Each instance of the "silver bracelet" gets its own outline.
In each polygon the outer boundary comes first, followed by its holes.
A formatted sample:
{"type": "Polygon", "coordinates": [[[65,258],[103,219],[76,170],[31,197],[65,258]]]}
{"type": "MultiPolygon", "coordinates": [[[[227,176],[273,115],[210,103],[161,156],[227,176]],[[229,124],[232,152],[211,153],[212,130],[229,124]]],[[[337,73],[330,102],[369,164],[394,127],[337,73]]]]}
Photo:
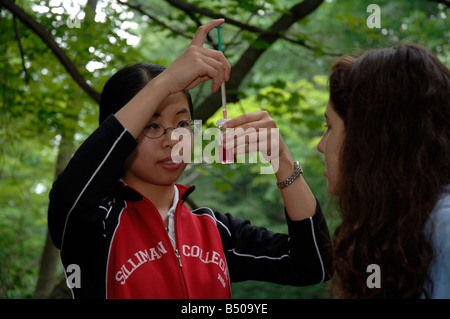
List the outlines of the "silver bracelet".
{"type": "Polygon", "coordinates": [[[303,173],[303,171],[298,161],[295,161],[294,164],[294,170],[292,174],[286,179],[284,181],[278,182],[277,183],[278,188],[281,189],[287,188],[289,186],[303,173]]]}

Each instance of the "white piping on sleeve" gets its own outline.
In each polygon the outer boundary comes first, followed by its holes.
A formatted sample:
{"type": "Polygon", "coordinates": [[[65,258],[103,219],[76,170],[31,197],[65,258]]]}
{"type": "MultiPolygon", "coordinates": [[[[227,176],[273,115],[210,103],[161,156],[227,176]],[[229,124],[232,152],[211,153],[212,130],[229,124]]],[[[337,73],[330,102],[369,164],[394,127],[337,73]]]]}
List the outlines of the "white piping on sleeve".
{"type": "Polygon", "coordinates": [[[314,228],[314,223],[312,217],[309,217],[309,219],[311,223],[311,228],[313,239],[315,245],[316,251],[318,255],[322,270],[322,277],[321,281],[316,285],[318,285],[324,282],[325,278],[325,272],[323,263],[322,259],[317,243],[314,228]]]}
{"type": "MultiPolygon", "coordinates": [[[[325,271],[323,262],[321,254],[318,246],[314,229],[314,225],[313,218],[309,217],[314,245],[319,259],[322,271],[322,277],[321,281],[316,285],[318,285],[324,282],[325,278],[325,271]]],[[[213,212],[210,208],[206,207],[202,207],[192,211],[191,212],[197,215],[205,215],[211,218],[217,223],[221,224],[225,228],[231,238],[231,233],[227,227],[223,223],[216,219],[213,212]],[[195,211],[202,209],[202,208],[210,211],[211,215],[206,213],[202,214],[197,214],[195,211]]],[[[235,248],[227,250],[238,256],[247,257],[255,259],[259,259],[280,260],[287,257],[290,257],[289,253],[278,257],[263,256],[259,256],[247,254],[239,253],[235,251],[235,248]]],[[[287,239],[290,240],[290,237],[287,239]]]]}
{"type": "Polygon", "coordinates": [[[205,215],[211,218],[217,223],[223,226],[227,232],[229,236],[230,237],[231,237],[231,233],[227,226],[225,225],[215,217],[214,213],[210,208],[206,207],[200,207],[196,209],[191,211],[191,213],[192,213],[199,216],[204,215],[205,215]],[[210,211],[211,213],[211,215],[207,214],[209,213],[204,213],[200,214],[196,213],[197,210],[201,210],[202,209],[206,209],[210,211]]]}
{"type": "Polygon", "coordinates": [[[235,248],[233,248],[227,251],[231,252],[237,256],[248,257],[255,259],[263,259],[276,260],[280,260],[287,257],[290,257],[289,254],[285,254],[281,256],[277,257],[264,256],[264,255],[259,256],[247,254],[237,253],[235,250],[235,248]]]}
{"type": "MultiPolygon", "coordinates": [[[[231,233],[227,226],[222,223],[222,222],[215,218],[213,211],[210,208],[206,207],[201,207],[191,212],[197,215],[205,215],[211,218],[217,223],[223,226],[227,232],[230,237],[231,237],[231,233]],[[206,213],[201,214],[197,214],[196,211],[200,209],[206,209],[210,211],[212,215],[210,215],[206,213]]],[[[281,256],[276,257],[272,257],[263,255],[258,256],[249,254],[237,253],[234,248],[228,250],[228,252],[230,252],[238,256],[245,257],[247,257],[255,259],[265,259],[276,260],[280,260],[287,257],[290,257],[289,254],[285,254],[281,256]]]]}
{"type": "Polygon", "coordinates": [[[110,149],[103,160],[97,168],[80,193],[67,215],[65,220],[63,232],[61,242],[61,251],[63,247],[64,238],[68,220],[71,213],[77,204],[84,192],[103,165],[117,144],[121,139],[123,136],[127,131],[127,129],[124,129],[120,136],[119,136],[111,147],[110,149]]]}

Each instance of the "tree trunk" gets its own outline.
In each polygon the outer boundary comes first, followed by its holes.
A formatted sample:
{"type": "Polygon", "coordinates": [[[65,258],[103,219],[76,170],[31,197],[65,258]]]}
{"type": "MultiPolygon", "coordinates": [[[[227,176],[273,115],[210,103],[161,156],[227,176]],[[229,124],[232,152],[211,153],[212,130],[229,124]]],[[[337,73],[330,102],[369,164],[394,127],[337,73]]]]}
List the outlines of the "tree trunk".
{"type": "Polygon", "coordinates": [[[54,246],[50,238],[49,232],[47,231],[46,239],[44,249],[41,260],[38,280],[35,291],[35,297],[40,299],[45,298],[50,294],[54,286],[56,281],[57,271],[59,259],[59,252],[54,246]]]}
{"type": "MultiPolygon", "coordinates": [[[[35,292],[35,296],[38,298],[45,298],[49,296],[55,285],[58,273],[59,257],[59,251],[52,243],[49,232],[47,231],[46,239],[40,266],[39,276],[35,292]]],[[[76,124],[78,119],[78,115],[73,115],[69,118],[74,124],[64,130],[62,134],[60,143],[58,149],[58,155],[56,165],[55,178],[61,173],[69,161],[74,151],[74,137],[76,130],[76,124]]]]}
{"type": "MultiPolygon", "coordinates": [[[[60,262],[59,251],[52,243],[49,232],[47,231],[46,240],[41,261],[39,276],[35,292],[35,296],[38,298],[46,298],[50,297],[56,285],[58,273],[58,266],[60,262]]],[[[80,101],[82,93],[81,89],[78,94],[74,98],[72,106],[73,113],[69,113],[65,114],[71,124],[61,130],[61,140],[58,149],[58,156],[56,166],[56,170],[55,179],[65,168],[75,150],[74,147],[74,138],[78,125],[77,126],[79,112],[82,106],[76,101],[80,101]]],[[[89,0],[85,8],[86,17],[84,23],[94,23],[95,11],[97,4],[97,0],[89,0]]],[[[99,95],[94,94],[96,102],[99,103],[99,95]]],[[[81,86],[81,88],[89,94],[89,92],[81,86]]],[[[88,87],[92,90],[94,88],[88,87]]]]}

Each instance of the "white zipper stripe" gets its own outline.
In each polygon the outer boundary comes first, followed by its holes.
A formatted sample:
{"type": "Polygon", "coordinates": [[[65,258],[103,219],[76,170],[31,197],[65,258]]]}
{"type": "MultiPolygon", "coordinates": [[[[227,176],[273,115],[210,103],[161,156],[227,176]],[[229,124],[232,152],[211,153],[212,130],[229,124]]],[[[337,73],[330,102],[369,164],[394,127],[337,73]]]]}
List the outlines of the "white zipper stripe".
{"type": "Polygon", "coordinates": [[[112,246],[113,242],[116,232],[120,225],[120,222],[122,214],[127,207],[126,201],[124,201],[124,206],[121,210],[118,216],[117,223],[110,241],[108,250],[108,254],[106,262],[105,282],[105,299],[108,299],[108,272],[110,256],[112,246]]]}

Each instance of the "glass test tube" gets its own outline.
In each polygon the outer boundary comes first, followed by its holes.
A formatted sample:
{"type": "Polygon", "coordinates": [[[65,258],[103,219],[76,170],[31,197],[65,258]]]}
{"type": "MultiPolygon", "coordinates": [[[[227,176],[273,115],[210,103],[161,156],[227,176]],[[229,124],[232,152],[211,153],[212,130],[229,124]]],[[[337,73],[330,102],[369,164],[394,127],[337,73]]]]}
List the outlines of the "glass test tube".
{"type": "MultiPolygon", "coordinates": [[[[234,149],[229,149],[227,150],[220,139],[219,139],[218,143],[219,161],[219,162],[223,164],[227,164],[236,163],[235,158],[234,149]]],[[[223,135],[226,131],[222,130],[222,125],[230,119],[221,119],[216,122],[223,135]]]]}

